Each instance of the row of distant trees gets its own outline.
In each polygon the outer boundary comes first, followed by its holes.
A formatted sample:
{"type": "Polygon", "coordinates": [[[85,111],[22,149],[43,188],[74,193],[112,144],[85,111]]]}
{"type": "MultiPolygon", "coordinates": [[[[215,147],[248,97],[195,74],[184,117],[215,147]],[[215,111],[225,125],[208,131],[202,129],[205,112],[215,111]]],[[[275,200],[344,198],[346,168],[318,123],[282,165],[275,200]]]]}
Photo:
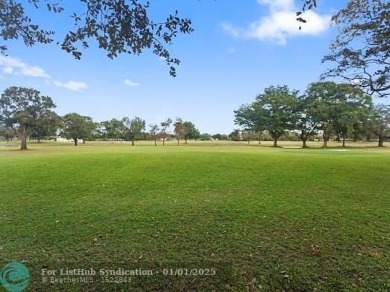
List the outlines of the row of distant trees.
{"type": "Polygon", "coordinates": [[[189,139],[198,139],[202,136],[193,123],[189,121],[184,121],[180,118],[177,118],[174,122],[170,117],[158,124],[149,124],[146,130],[146,121],[139,117],[131,118],[125,117],[120,120],[113,119],[96,124],[96,126],[93,137],[94,139],[113,140],[127,140],[131,141],[133,146],[136,139],[149,140],[154,140],[155,145],[157,146],[157,140],[161,139],[164,146],[166,139],[172,136],[176,138],[180,145],[180,140],[184,140],[186,144],[189,139]],[[174,134],[172,135],[168,134],[168,130],[172,125],[174,129],[174,134]]]}
{"type": "Polygon", "coordinates": [[[0,97],[0,135],[8,140],[17,137],[21,140],[21,150],[27,149],[27,143],[28,137],[37,140],[54,138],[60,136],[72,140],[76,146],[79,140],[128,140],[134,145],[137,139],[154,140],[155,146],[160,139],[164,145],[167,138],[176,138],[178,146],[183,139],[186,144],[189,139],[199,140],[252,140],[256,134],[259,141],[267,135],[273,140],[276,147],[280,138],[287,135],[298,137],[303,143],[303,147],[307,147],[307,141],[321,134],[325,148],[332,135],[345,146],[346,139],[360,140],[375,135],[378,140],[378,146],[383,146],[384,141],[390,137],[390,105],[373,105],[371,97],[360,89],[349,84],[330,82],[319,82],[310,84],[306,91],[302,94],[285,86],[271,86],[265,89],[263,93],[258,95],[252,103],[243,105],[235,112],[235,123],[241,127],[240,131],[233,131],[229,136],[222,134],[211,135],[206,133],[201,134],[193,123],[179,118],[175,120],[168,118],[157,124],[150,124],[146,126],[145,120],[139,117],[107,120],[99,123],[93,121],[91,117],[81,115],[77,113],[70,113],[60,117],[54,110],[56,106],[50,97],[41,95],[39,91],[30,88],[18,87],[11,87],[6,89],[0,97]],[[173,133],[169,130],[173,127],[173,133]]]}
{"type": "Polygon", "coordinates": [[[235,112],[235,123],[241,127],[244,132],[268,133],[272,138],[276,147],[281,136],[290,133],[295,133],[303,143],[303,147],[307,147],[307,141],[316,135],[322,135],[323,147],[327,147],[327,143],[333,135],[338,140],[342,140],[344,146],[347,138],[357,140],[374,135],[378,138],[378,146],[383,146],[384,141],[390,137],[390,106],[381,104],[374,105],[371,96],[358,87],[347,83],[337,83],[329,81],[311,83],[304,93],[300,94],[298,90],[290,89],[286,86],[271,86],[265,89],[263,93],[259,94],[252,103],[242,105],[235,112]]]}
{"type": "Polygon", "coordinates": [[[157,146],[157,140],[161,139],[164,146],[167,138],[172,136],[177,139],[178,145],[182,139],[186,144],[189,139],[202,139],[206,140],[212,137],[208,134],[201,134],[194,124],[189,121],[183,121],[180,117],[175,120],[168,118],[158,124],[149,124],[147,130],[145,120],[139,117],[116,119],[116,118],[98,123],[93,121],[91,117],[78,114],[79,113],[70,113],[60,117],[54,110],[56,106],[51,98],[47,96],[42,96],[40,92],[34,89],[21,87],[10,87],[5,90],[1,96],[0,101],[0,136],[4,136],[7,141],[17,136],[21,141],[21,150],[27,149],[27,140],[30,138],[38,140],[54,138],[58,136],[73,140],[76,147],[79,140],[126,140],[131,141],[133,146],[137,139],[148,138],[153,140],[157,146]],[[173,126],[173,135],[167,131],[173,126]]]}

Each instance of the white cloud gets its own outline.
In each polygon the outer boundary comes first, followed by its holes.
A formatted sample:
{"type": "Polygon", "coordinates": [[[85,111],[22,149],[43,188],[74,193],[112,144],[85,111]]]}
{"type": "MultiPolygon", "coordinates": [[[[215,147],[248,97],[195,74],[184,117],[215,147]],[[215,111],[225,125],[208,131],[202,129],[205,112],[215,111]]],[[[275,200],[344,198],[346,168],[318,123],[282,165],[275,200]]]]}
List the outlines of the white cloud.
{"type": "Polygon", "coordinates": [[[14,71],[14,68],[10,67],[4,67],[3,70],[4,73],[7,74],[12,75],[14,71]]]}
{"type": "Polygon", "coordinates": [[[17,58],[15,58],[7,56],[0,56],[0,67],[2,67],[2,69],[3,73],[11,75],[22,75],[32,77],[49,79],[52,77],[46,73],[45,70],[37,66],[32,66],[28,64],[17,58]]]}
{"type": "Polygon", "coordinates": [[[58,87],[62,87],[73,91],[80,91],[84,90],[88,88],[88,86],[87,84],[83,82],[71,81],[66,82],[66,83],[58,81],[54,81],[54,85],[58,87]]]}
{"type": "Polygon", "coordinates": [[[261,5],[266,5],[269,9],[269,14],[252,23],[246,29],[238,28],[228,23],[222,23],[221,26],[225,31],[234,37],[241,37],[255,39],[262,41],[270,41],[280,45],[286,45],[288,37],[310,35],[317,35],[327,30],[330,24],[331,15],[321,15],[311,10],[302,14],[302,17],[307,20],[307,24],[299,31],[299,24],[296,20],[296,10],[293,0],[258,0],[257,2],[261,5]]]}
{"type": "Polygon", "coordinates": [[[125,85],[132,87],[136,87],[140,86],[140,84],[136,82],[134,82],[128,79],[125,79],[124,82],[125,85]]]}
{"type": "MultiPolygon", "coordinates": [[[[20,59],[8,56],[0,56],[0,68],[4,74],[9,75],[21,75],[29,77],[41,78],[45,79],[46,84],[54,84],[55,86],[65,88],[74,91],[81,91],[88,88],[87,84],[83,82],[71,81],[66,82],[54,81],[52,83],[52,77],[48,74],[47,74],[43,68],[37,66],[33,66],[26,63],[20,59]]],[[[35,87],[39,87],[38,85],[35,87]]]]}
{"type": "Polygon", "coordinates": [[[257,2],[261,5],[267,5],[269,6],[271,11],[281,11],[279,10],[286,11],[290,11],[295,9],[294,4],[294,0],[258,0],[257,2]]]}

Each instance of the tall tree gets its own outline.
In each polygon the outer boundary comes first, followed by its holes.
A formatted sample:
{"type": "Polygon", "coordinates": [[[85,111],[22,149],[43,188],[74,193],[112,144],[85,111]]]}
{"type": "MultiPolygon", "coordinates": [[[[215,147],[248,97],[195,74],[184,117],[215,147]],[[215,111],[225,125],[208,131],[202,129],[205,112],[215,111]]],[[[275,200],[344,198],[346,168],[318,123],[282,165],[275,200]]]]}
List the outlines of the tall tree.
{"type": "Polygon", "coordinates": [[[160,128],[159,127],[157,124],[152,124],[150,125],[149,126],[149,132],[151,136],[154,141],[155,146],[157,146],[157,139],[160,128]]]}
{"type": "Polygon", "coordinates": [[[180,141],[181,139],[185,138],[186,130],[185,126],[182,119],[181,118],[177,118],[174,124],[174,131],[176,139],[177,139],[178,145],[179,147],[180,141]]]}
{"type": "Polygon", "coordinates": [[[313,109],[312,113],[314,122],[316,122],[318,126],[322,133],[323,141],[323,148],[327,148],[333,129],[335,120],[337,119],[337,115],[335,109],[337,105],[337,98],[339,94],[336,83],[328,81],[326,82],[319,82],[311,83],[306,91],[306,95],[311,99],[313,103],[312,107],[313,109]]]}
{"type": "Polygon", "coordinates": [[[134,142],[136,138],[140,135],[145,128],[145,120],[141,119],[140,117],[136,117],[130,120],[127,116],[122,119],[123,124],[126,128],[126,137],[130,139],[132,142],[132,146],[134,146],[134,142]]]}
{"type": "Polygon", "coordinates": [[[362,123],[368,119],[369,119],[371,113],[372,107],[372,100],[370,96],[366,94],[359,88],[353,86],[349,84],[338,84],[340,96],[338,100],[337,107],[335,107],[336,118],[334,122],[334,129],[335,133],[342,141],[342,146],[345,147],[346,138],[348,134],[352,132],[355,124],[362,123]]]}
{"type": "MultiPolygon", "coordinates": [[[[239,107],[239,109],[234,111],[235,117],[235,121],[234,119],[235,124],[240,126],[243,130],[245,132],[247,132],[254,131],[258,129],[259,120],[261,116],[262,115],[257,116],[254,109],[253,104],[244,104],[239,107]]],[[[250,140],[249,138],[248,141],[250,140]]]]}
{"type": "Polygon", "coordinates": [[[316,134],[319,129],[319,121],[315,119],[315,110],[314,112],[315,100],[307,95],[303,95],[298,97],[296,107],[296,113],[295,130],[298,136],[302,142],[302,148],[307,148],[307,142],[309,138],[316,134]]]}
{"type": "Polygon", "coordinates": [[[167,118],[167,119],[160,123],[161,127],[160,136],[162,137],[163,141],[163,146],[165,146],[165,141],[167,137],[167,130],[170,126],[172,122],[173,121],[169,118],[167,118]]]}
{"type": "Polygon", "coordinates": [[[81,139],[84,141],[90,137],[95,127],[96,126],[91,117],[85,116],[80,115],[76,113],[70,113],[62,116],[62,128],[61,135],[65,137],[74,141],[74,146],[78,146],[78,140],[81,139]]]}
{"type": "Polygon", "coordinates": [[[0,100],[0,122],[4,124],[7,127],[16,127],[16,128],[21,139],[21,150],[27,150],[27,139],[30,134],[33,127],[37,126],[40,120],[45,116],[50,114],[52,109],[56,107],[51,98],[47,96],[42,96],[40,92],[34,89],[21,87],[8,87],[2,94],[0,100]]]}
{"type": "MultiPolygon", "coordinates": [[[[261,133],[266,129],[265,124],[263,119],[265,115],[259,112],[263,109],[259,108],[255,108],[254,102],[250,104],[241,105],[239,109],[234,111],[235,117],[235,121],[234,119],[235,124],[239,125],[244,131],[249,132],[257,132],[258,136],[259,144],[261,143],[261,133]]],[[[249,143],[249,138],[248,141],[249,143]]]]}
{"type": "Polygon", "coordinates": [[[323,78],[328,77],[341,77],[365,90],[368,94],[376,94],[380,96],[386,96],[390,95],[390,20],[390,2],[385,0],[349,0],[347,6],[332,17],[332,21],[338,26],[339,33],[330,46],[330,53],[323,58],[323,62],[331,62],[335,64],[335,67],[328,69],[322,76],[323,78]]]}
{"type": "Polygon", "coordinates": [[[46,111],[37,121],[36,125],[32,128],[30,137],[36,139],[40,142],[42,138],[56,136],[57,131],[61,124],[61,117],[54,112],[52,111],[46,111]]]}
{"type": "Polygon", "coordinates": [[[152,20],[150,14],[151,2],[136,0],[84,0],[74,1],[77,7],[72,11],[68,11],[55,0],[0,0],[0,37],[5,43],[0,46],[0,51],[4,52],[7,48],[7,41],[13,39],[22,39],[27,46],[31,46],[37,43],[47,44],[56,41],[66,53],[71,53],[76,59],[80,59],[82,54],[81,48],[85,49],[89,47],[91,39],[107,53],[108,58],[114,58],[121,54],[131,54],[138,55],[146,50],[151,49],[153,53],[164,60],[170,68],[170,74],[175,77],[176,73],[175,65],[181,63],[178,59],[171,56],[167,48],[178,34],[189,34],[193,32],[190,18],[180,18],[177,10],[163,19],[152,20]],[[38,9],[37,13],[41,12],[46,9],[54,13],[71,15],[69,20],[73,25],[74,29],[57,39],[54,27],[46,28],[41,28],[38,24],[33,22],[31,17],[27,13],[31,5],[38,9]]]}
{"type": "Polygon", "coordinates": [[[105,139],[112,139],[116,140],[123,139],[126,129],[122,121],[114,118],[110,120],[101,122],[102,133],[105,139]]]}
{"type": "Polygon", "coordinates": [[[371,97],[364,93],[361,89],[345,83],[337,83],[330,81],[324,82],[317,82],[310,84],[306,92],[306,94],[311,101],[311,115],[314,122],[316,122],[319,128],[322,132],[323,140],[323,148],[326,148],[331,137],[332,133],[340,136],[343,140],[343,146],[345,146],[345,139],[348,132],[356,121],[363,121],[368,118],[369,110],[371,106],[371,97]]]}
{"type": "Polygon", "coordinates": [[[390,105],[386,105],[380,104],[375,106],[373,118],[371,122],[371,125],[373,133],[378,137],[378,147],[382,147],[384,146],[384,142],[385,140],[390,138],[390,105]]]}
{"type": "Polygon", "coordinates": [[[200,135],[200,133],[199,131],[193,123],[189,121],[186,121],[182,124],[184,124],[185,130],[184,138],[185,140],[185,144],[187,144],[189,139],[199,139],[200,135]]]}
{"type": "MultiPolygon", "coordinates": [[[[277,148],[277,143],[279,139],[286,130],[293,130],[295,125],[296,115],[295,111],[296,107],[298,92],[297,90],[291,90],[285,85],[283,86],[271,86],[264,89],[264,93],[258,95],[251,106],[247,107],[248,113],[245,118],[252,122],[255,131],[259,131],[264,129],[268,131],[273,139],[273,146],[277,148]]],[[[236,113],[236,121],[238,116],[239,113],[236,113]]]]}

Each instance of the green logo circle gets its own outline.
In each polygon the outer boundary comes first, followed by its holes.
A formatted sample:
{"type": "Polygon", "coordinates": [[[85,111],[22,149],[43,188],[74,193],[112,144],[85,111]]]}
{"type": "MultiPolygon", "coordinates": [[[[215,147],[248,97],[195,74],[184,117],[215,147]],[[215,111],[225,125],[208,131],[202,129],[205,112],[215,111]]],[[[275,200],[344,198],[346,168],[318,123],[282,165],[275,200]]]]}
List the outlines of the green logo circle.
{"type": "Polygon", "coordinates": [[[27,287],[29,283],[30,275],[28,270],[26,266],[20,263],[16,262],[11,262],[6,265],[2,268],[0,275],[0,282],[6,291],[11,292],[21,292],[27,287]]]}

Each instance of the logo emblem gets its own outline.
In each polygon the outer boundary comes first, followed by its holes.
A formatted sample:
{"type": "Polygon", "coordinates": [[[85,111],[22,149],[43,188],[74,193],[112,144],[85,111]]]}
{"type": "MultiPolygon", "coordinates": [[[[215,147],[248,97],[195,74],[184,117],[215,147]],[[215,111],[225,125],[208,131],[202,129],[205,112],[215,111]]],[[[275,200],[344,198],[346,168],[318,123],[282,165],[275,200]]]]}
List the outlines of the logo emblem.
{"type": "Polygon", "coordinates": [[[1,284],[7,292],[21,292],[25,290],[29,283],[30,275],[28,270],[26,266],[18,262],[11,262],[4,266],[0,273],[0,282],[1,284]]]}

